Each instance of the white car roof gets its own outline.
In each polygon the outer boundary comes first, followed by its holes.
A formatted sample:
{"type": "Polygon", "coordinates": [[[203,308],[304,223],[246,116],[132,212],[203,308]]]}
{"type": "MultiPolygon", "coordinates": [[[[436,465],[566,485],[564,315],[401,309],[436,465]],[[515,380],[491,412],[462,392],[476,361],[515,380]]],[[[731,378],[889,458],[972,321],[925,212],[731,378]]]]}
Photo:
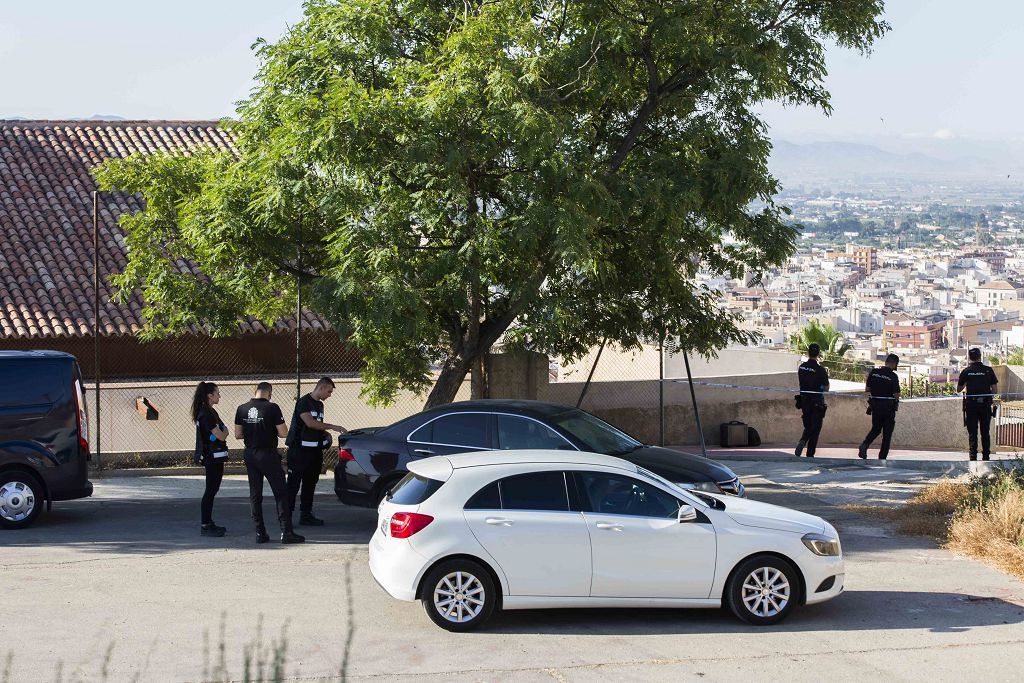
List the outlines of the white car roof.
{"type": "Polygon", "coordinates": [[[612,467],[635,473],[637,469],[636,465],[622,459],[602,454],[562,450],[509,450],[473,452],[439,456],[413,461],[408,464],[408,469],[415,474],[437,480],[446,481],[455,469],[474,467],[526,464],[557,464],[612,467]]]}

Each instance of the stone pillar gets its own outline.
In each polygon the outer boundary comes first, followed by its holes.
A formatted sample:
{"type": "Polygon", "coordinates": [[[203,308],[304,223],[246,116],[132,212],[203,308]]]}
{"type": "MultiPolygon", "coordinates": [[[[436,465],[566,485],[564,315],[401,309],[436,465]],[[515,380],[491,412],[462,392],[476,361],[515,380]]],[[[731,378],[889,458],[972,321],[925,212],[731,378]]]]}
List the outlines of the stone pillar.
{"type": "Polygon", "coordinates": [[[537,400],[539,387],[548,382],[548,358],[540,353],[525,351],[489,354],[487,358],[489,398],[537,400]]]}

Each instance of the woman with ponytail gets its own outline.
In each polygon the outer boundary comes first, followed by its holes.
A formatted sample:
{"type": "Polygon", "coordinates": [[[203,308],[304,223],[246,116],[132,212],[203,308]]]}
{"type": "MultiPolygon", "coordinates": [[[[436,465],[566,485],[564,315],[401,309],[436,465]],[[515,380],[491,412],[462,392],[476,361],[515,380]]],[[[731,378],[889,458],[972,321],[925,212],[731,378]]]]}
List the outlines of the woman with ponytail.
{"type": "Polygon", "coordinates": [[[212,512],[214,499],[220,487],[224,471],[224,464],[228,455],[226,442],[228,432],[214,407],[219,402],[220,396],[219,389],[214,382],[200,382],[196,388],[193,399],[191,414],[196,426],[196,439],[195,462],[204,466],[206,474],[205,489],[201,504],[201,536],[220,537],[224,536],[226,529],[213,523],[212,512]]]}

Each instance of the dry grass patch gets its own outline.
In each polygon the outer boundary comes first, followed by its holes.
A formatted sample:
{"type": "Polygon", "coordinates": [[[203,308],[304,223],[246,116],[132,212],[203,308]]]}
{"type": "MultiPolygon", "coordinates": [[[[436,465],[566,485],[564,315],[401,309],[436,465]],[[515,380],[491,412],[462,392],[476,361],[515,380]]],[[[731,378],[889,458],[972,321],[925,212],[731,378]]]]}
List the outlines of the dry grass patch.
{"type": "Polygon", "coordinates": [[[1024,470],[998,470],[990,475],[974,477],[966,481],[943,480],[923,490],[900,507],[879,507],[863,505],[845,505],[844,509],[887,520],[895,524],[898,531],[903,534],[930,536],[950,550],[982,560],[1020,578],[1024,578],[1024,470]]]}
{"type": "Polygon", "coordinates": [[[989,500],[982,507],[968,507],[961,510],[950,523],[946,548],[984,560],[1020,578],[1024,578],[1024,490],[1009,490],[989,500]]]}
{"type": "Polygon", "coordinates": [[[968,495],[970,488],[968,483],[950,480],[944,480],[922,490],[900,507],[883,507],[864,505],[842,505],[842,509],[886,520],[895,524],[899,532],[908,535],[920,535],[933,537],[940,541],[945,539],[949,523],[957,508],[968,495]]]}

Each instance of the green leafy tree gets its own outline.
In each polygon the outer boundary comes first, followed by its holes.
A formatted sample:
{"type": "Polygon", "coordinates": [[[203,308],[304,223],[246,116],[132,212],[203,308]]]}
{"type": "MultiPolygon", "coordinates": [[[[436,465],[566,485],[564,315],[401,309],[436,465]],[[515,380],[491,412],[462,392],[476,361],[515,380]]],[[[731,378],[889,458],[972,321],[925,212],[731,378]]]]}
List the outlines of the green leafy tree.
{"type": "Polygon", "coordinates": [[[720,309],[717,293],[695,283],[697,269],[735,276],[779,264],[793,251],[796,232],[773,199],[779,186],[766,167],[771,143],[755,108],[769,100],[830,110],[824,56],[827,42],[866,53],[885,30],[882,0],[627,0],[580,2],[524,0],[308,0],[302,20],[275,44],[257,42],[260,65],[256,87],[229,124],[236,134],[238,154],[132,158],[110,163],[97,173],[103,188],[142,194],[147,208],[124,219],[130,262],[116,282],[127,297],[139,289],[147,305],[148,335],[173,334],[192,324],[228,334],[242,315],[270,320],[290,312],[299,286],[312,309],[326,316],[365,356],[369,400],[387,403],[401,387],[425,392],[436,367],[440,372],[426,405],[450,401],[464,378],[498,340],[574,359],[604,339],[628,349],[667,333],[680,335],[683,348],[703,354],[752,336],[720,309]]]}
{"type": "Polygon", "coordinates": [[[812,343],[816,343],[826,357],[838,359],[844,357],[853,347],[846,339],[844,335],[831,324],[823,324],[817,319],[813,319],[795,333],[789,339],[790,348],[802,354],[806,354],[809,347],[812,343]]]}
{"type": "Polygon", "coordinates": [[[821,350],[820,363],[828,369],[831,378],[853,381],[862,381],[873,366],[869,362],[846,359],[846,355],[853,347],[847,341],[844,335],[829,324],[822,324],[817,319],[813,319],[789,339],[790,349],[805,355],[811,343],[817,343],[821,350]]]}

